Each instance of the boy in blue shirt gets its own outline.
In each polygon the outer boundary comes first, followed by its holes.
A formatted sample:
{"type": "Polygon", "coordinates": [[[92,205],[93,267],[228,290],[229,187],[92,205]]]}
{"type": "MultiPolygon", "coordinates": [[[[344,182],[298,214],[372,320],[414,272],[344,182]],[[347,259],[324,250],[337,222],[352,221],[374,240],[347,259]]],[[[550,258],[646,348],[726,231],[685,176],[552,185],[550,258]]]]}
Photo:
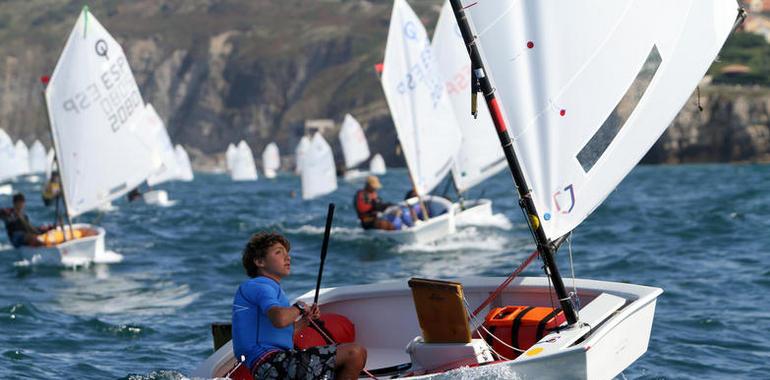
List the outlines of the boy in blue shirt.
{"type": "Polygon", "coordinates": [[[358,344],[345,344],[315,347],[304,350],[295,350],[293,346],[293,335],[309,324],[309,319],[317,319],[320,315],[319,307],[315,304],[308,308],[301,302],[291,305],[280,285],[281,279],[290,274],[290,242],[280,234],[260,232],[252,236],[244,249],[242,259],[243,265],[250,279],[241,284],[234,297],[232,319],[233,347],[236,358],[246,357],[246,363],[256,379],[357,379],[366,362],[366,350],[358,344]]]}

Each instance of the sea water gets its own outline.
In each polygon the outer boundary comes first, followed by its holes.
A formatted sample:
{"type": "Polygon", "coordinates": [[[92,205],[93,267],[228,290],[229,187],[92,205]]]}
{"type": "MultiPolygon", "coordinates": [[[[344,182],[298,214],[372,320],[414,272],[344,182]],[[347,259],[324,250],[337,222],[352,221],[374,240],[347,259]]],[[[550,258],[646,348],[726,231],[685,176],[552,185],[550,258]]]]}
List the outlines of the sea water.
{"type": "MultiPolygon", "coordinates": [[[[115,201],[115,211],[81,216],[78,221],[97,222],[107,230],[106,247],[125,256],[123,263],[72,269],[21,262],[2,233],[0,253],[0,378],[103,379],[107,378],[162,379],[186,378],[212,351],[210,322],[229,321],[234,290],[246,277],[241,264],[241,250],[252,232],[264,230],[285,233],[292,242],[292,274],[282,282],[291,297],[315,287],[325,215],[329,201],[338,206],[322,285],[337,286],[388,281],[412,277],[507,276],[534,248],[519,207],[510,176],[504,172],[476,188],[467,196],[493,199],[494,217],[460,229],[458,234],[433,244],[398,245],[371,239],[358,228],[351,197],[361,185],[341,181],[338,192],[312,201],[301,201],[299,178],[286,174],[253,182],[232,182],[224,175],[198,174],[194,182],[161,185],[177,203],[171,208],[115,201]]],[[[600,208],[574,231],[571,247],[574,268],[570,267],[568,245],[563,246],[557,257],[563,276],[585,278],[658,286],[665,291],[659,299],[648,352],[623,373],[629,379],[765,378],[770,368],[770,165],[640,166],[627,177],[600,208]]],[[[14,183],[14,189],[27,193],[28,213],[35,224],[53,221],[53,209],[45,208],[39,198],[40,184],[21,181],[14,183]]],[[[391,170],[383,179],[382,199],[401,200],[409,185],[405,170],[391,170]]],[[[523,275],[542,276],[540,265],[533,264],[523,275]]],[[[10,207],[10,196],[0,196],[3,207],[10,207]]]]}

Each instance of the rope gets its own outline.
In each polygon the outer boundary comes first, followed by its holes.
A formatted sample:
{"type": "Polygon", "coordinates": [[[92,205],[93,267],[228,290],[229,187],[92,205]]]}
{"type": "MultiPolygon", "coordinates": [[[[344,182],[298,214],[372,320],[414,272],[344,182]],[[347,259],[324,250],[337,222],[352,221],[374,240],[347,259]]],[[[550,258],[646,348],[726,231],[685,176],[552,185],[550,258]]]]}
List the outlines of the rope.
{"type": "Polygon", "coordinates": [[[517,276],[538,256],[539,251],[535,249],[526,260],[522,262],[516,270],[510,275],[506,279],[501,285],[497,288],[482,302],[480,306],[477,307],[472,314],[472,318],[476,316],[487,306],[496,298],[500,295],[505,288],[511,283],[513,279],[517,276]]]}
{"type": "MultiPolygon", "coordinates": [[[[329,336],[317,325],[315,321],[309,318],[308,319],[309,323],[315,327],[316,331],[320,333],[325,340],[338,344],[333,338],[329,336]]],[[[370,378],[375,380],[379,379],[376,377],[370,372],[365,368],[363,368],[362,371],[365,374],[370,378]]]]}
{"type": "Polygon", "coordinates": [[[576,302],[577,309],[580,310],[580,301],[577,293],[576,282],[575,277],[576,279],[573,260],[572,249],[572,233],[569,234],[568,241],[568,248],[570,265],[572,277],[573,288],[573,292],[570,296],[570,298],[575,298],[576,302]]]}

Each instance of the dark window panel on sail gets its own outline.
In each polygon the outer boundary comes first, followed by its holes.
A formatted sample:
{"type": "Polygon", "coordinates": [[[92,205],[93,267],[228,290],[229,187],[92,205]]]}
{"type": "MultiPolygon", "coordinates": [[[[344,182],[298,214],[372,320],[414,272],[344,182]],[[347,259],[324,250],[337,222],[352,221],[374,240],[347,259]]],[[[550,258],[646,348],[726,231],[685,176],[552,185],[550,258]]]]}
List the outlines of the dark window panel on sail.
{"type": "Polygon", "coordinates": [[[585,172],[590,171],[612,142],[635,109],[649,86],[657,71],[662,61],[657,46],[653,47],[640,71],[622,98],[602,125],[577,155],[578,160],[585,172]]]}

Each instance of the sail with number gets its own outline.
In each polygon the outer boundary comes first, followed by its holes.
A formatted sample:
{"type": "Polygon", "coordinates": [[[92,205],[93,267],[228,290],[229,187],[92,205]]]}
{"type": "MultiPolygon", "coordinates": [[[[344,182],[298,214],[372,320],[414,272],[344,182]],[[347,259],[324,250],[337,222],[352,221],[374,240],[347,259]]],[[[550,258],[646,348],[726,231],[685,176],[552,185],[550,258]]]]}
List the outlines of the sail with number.
{"type": "Polygon", "coordinates": [[[337,182],[336,171],[332,149],[319,132],[316,132],[311,141],[304,155],[302,162],[301,174],[302,190],[302,198],[307,200],[331,193],[337,189],[337,182]]]}
{"type": "Polygon", "coordinates": [[[548,239],[555,239],[571,231],[599,205],[645,154],[668,126],[706,72],[734,26],[738,8],[735,0],[617,0],[611,1],[589,0],[575,2],[548,0],[494,1],[475,2],[468,0],[464,4],[482,57],[512,139],[515,153],[532,194],[539,221],[548,239]]]}
{"type": "Polygon", "coordinates": [[[443,79],[439,73],[436,60],[426,31],[420,20],[404,0],[395,0],[390,25],[386,48],[382,78],[382,85],[403,153],[417,192],[422,195],[429,193],[449,172],[460,145],[461,136],[453,113],[451,101],[447,95],[443,79]]]}
{"type": "Polygon", "coordinates": [[[366,137],[361,126],[355,118],[351,114],[346,114],[339,133],[339,138],[342,148],[346,168],[351,169],[370,158],[370,152],[366,137]]]}
{"type": "Polygon", "coordinates": [[[247,143],[242,139],[236,147],[237,151],[233,158],[232,165],[230,172],[232,180],[237,181],[253,181],[258,179],[258,177],[252,151],[247,143]]]}
{"type": "Polygon", "coordinates": [[[462,137],[462,141],[452,169],[452,176],[458,191],[462,193],[498,173],[507,167],[503,151],[499,145],[499,141],[494,129],[492,120],[483,97],[479,97],[477,104],[478,113],[476,118],[471,114],[471,63],[449,1],[446,1],[441,11],[432,42],[432,47],[439,65],[454,112],[462,137]]]}
{"type": "Polygon", "coordinates": [[[147,178],[147,185],[152,186],[168,181],[175,180],[178,175],[178,163],[176,157],[176,153],[171,141],[164,123],[152,105],[148,103],[145,108],[142,122],[147,129],[147,134],[152,151],[152,157],[155,163],[160,162],[160,167],[147,178]]]}
{"type": "Polygon", "coordinates": [[[139,121],[144,110],[144,103],[122,48],[88,10],[84,7],[68,39],[45,92],[46,100],[65,198],[69,214],[73,217],[94,209],[123,195],[143,182],[151,172],[157,169],[151,158],[151,149],[140,137],[148,131],[139,121]]]}
{"type": "Polygon", "coordinates": [[[386,174],[387,170],[385,162],[382,156],[378,152],[370,161],[370,168],[369,170],[371,174],[376,175],[382,175],[386,174]]]}
{"type": "Polygon", "coordinates": [[[280,157],[279,150],[277,146],[274,142],[272,142],[266,146],[263,152],[262,156],[263,170],[266,178],[274,178],[280,168],[280,157]]]}
{"type": "Polygon", "coordinates": [[[30,173],[37,174],[41,174],[46,172],[47,168],[47,160],[45,147],[43,145],[39,140],[35,140],[32,145],[29,151],[29,161],[30,173]]]}
{"type": "Polygon", "coordinates": [[[189,157],[186,151],[181,145],[177,144],[175,147],[175,153],[177,161],[178,167],[177,180],[188,182],[194,180],[194,175],[189,157]]]}

